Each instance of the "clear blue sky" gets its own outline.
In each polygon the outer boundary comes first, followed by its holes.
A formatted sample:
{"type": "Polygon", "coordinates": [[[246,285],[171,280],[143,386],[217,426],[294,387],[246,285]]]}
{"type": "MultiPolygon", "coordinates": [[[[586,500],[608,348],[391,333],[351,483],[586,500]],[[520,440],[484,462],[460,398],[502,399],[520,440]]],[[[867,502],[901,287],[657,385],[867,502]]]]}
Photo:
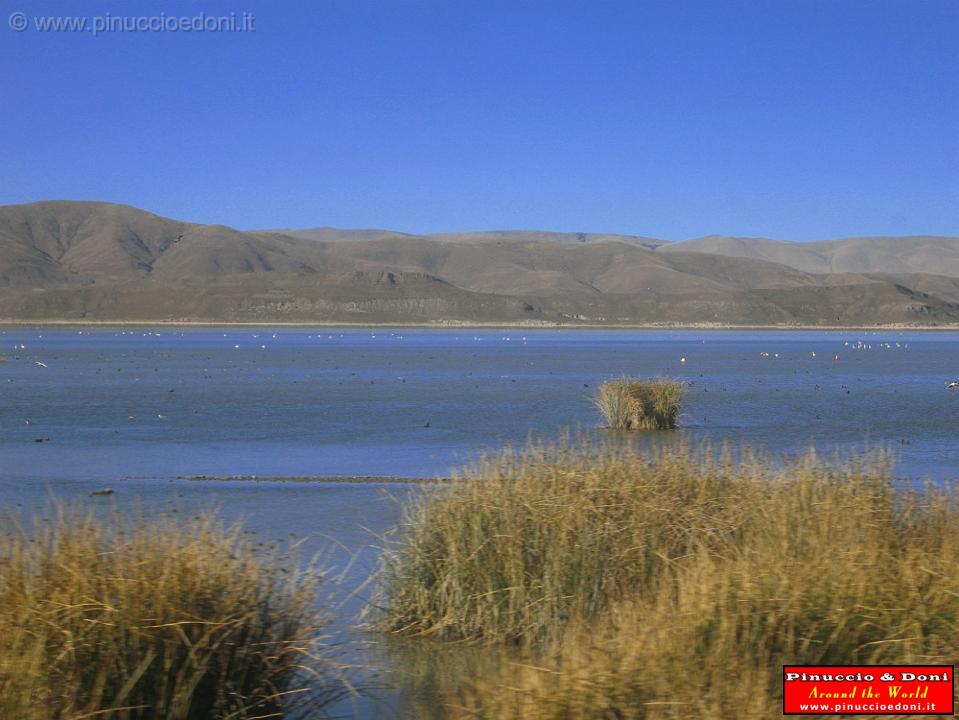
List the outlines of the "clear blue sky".
{"type": "Polygon", "coordinates": [[[60,2],[0,0],[0,204],[55,198],[111,200],[179,218],[249,228],[288,226],[384,227],[415,232],[503,228],[625,232],[675,240],[715,233],[807,240],[858,234],[959,234],[959,3],[955,0],[756,0],[752,2],[488,2],[317,1],[300,3],[239,0],[196,2],[60,2]],[[254,33],[40,33],[33,15],[193,16],[202,11],[210,15],[254,13],[254,33]],[[8,26],[13,11],[25,12],[31,26],[19,33],[8,26]]]}

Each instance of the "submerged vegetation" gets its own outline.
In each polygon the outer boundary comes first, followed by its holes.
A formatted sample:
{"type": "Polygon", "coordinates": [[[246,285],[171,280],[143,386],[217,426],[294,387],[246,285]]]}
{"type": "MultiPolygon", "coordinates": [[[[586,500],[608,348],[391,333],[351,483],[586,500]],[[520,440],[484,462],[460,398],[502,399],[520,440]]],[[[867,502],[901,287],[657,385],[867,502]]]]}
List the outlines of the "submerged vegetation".
{"type": "Polygon", "coordinates": [[[672,429],[676,427],[683,394],[683,385],[679,382],[668,378],[642,379],[625,377],[604,382],[599,388],[593,403],[600,409],[609,427],[613,429],[638,430],[659,430],[672,429]]]}
{"type": "Polygon", "coordinates": [[[820,463],[813,455],[782,466],[752,455],[736,461],[679,447],[643,457],[629,449],[536,448],[485,463],[465,481],[446,488],[427,488],[409,511],[405,531],[386,556],[383,580],[384,626],[394,632],[518,645],[525,659],[479,678],[468,692],[451,687],[450,707],[463,708],[464,717],[574,720],[709,717],[767,718],[779,715],[780,666],[785,663],[953,663],[959,654],[959,499],[952,490],[896,491],[885,462],[820,463]]]}
{"type": "Polygon", "coordinates": [[[226,527],[206,516],[183,524],[167,520],[130,522],[111,517],[108,528],[88,514],[60,509],[52,520],[36,520],[31,531],[15,523],[0,542],[0,717],[21,719],[80,718],[191,720],[299,717],[301,712],[315,711],[343,691],[320,636],[323,620],[315,608],[318,575],[310,570],[300,572],[277,552],[258,553],[238,527],[226,527]]]}

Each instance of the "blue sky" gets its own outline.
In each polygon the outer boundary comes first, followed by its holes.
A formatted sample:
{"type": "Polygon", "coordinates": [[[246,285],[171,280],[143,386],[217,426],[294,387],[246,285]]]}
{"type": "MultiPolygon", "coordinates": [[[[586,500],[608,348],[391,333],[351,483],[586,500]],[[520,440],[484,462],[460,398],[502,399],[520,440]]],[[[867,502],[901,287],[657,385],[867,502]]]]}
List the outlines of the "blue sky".
{"type": "Polygon", "coordinates": [[[384,227],[414,232],[503,228],[622,232],[676,240],[714,233],[808,240],[859,234],[959,234],[959,3],[954,0],[771,0],[748,2],[405,2],[356,0],[327,2],[59,2],[0,0],[0,204],[55,198],[111,200],[179,218],[251,228],[290,226],[384,227]],[[194,16],[199,14],[253,13],[255,32],[217,33],[179,32],[41,33],[34,16],[194,16]],[[30,22],[23,32],[11,30],[11,14],[21,10],[30,22]]]}

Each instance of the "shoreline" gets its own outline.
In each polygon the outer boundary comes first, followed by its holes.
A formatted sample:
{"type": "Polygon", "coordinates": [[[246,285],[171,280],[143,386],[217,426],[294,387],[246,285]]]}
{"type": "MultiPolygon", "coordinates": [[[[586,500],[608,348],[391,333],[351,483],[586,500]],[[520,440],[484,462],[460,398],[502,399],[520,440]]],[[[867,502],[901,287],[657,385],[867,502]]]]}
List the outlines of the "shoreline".
{"type": "Polygon", "coordinates": [[[173,479],[179,481],[202,482],[242,482],[299,483],[371,484],[399,484],[418,485],[450,483],[452,478],[435,477],[437,478],[416,477],[356,475],[312,476],[265,476],[247,475],[225,476],[193,475],[189,476],[177,476],[173,479]]]}
{"type": "Polygon", "coordinates": [[[114,327],[187,327],[205,328],[212,327],[261,328],[265,327],[284,328],[325,328],[358,329],[392,328],[426,330],[470,329],[549,330],[701,330],[842,331],[909,331],[940,332],[959,331],[959,324],[925,325],[895,323],[871,325],[761,324],[689,323],[673,323],[599,324],[581,323],[571,324],[475,322],[467,321],[347,323],[331,322],[258,322],[175,320],[80,320],[57,319],[32,320],[0,319],[0,329],[9,328],[51,327],[56,328],[84,327],[108,329],[114,327]]]}

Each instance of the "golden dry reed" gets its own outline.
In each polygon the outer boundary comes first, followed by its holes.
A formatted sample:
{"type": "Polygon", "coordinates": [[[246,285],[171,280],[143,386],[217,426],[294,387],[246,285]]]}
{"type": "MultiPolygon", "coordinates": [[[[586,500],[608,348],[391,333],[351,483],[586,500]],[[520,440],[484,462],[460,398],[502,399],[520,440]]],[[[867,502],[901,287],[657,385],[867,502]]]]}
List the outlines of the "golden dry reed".
{"type": "Polygon", "coordinates": [[[13,522],[0,542],[0,717],[21,720],[143,719],[182,720],[285,718],[316,709],[341,692],[331,660],[326,660],[320,631],[323,619],[314,608],[319,577],[312,568],[301,572],[278,552],[258,553],[237,527],[225,527],[213,518],[203,517],[187,522],[109,519],[104,523],[81,511],[58,508],[52,520],[35,520],[30,531],[13,522]]]}
{"type": "Polygon", "coordinates": [[[780,717],[781,664],[952,662],[959,660],[959,502],[952,490],[929,487],[921,492],[896,491],[885,462],[822,463],[811,456],[783,466],[750,455],[739,461],[674,447],[645,458],[629,450],[560,448],[538,448],[487,463],[466,480],[446,489],[428,489],[410,512],[405,532],[387,557],[384,591],[385,625],[395,631],[447,638],[519,643],[525,658],[477,679],[468,691],[450,689],[448,700],[454,717],[547,720],[780,717]]]}
{"type": "Polygon", "coordinates": [[[628,430],[659,430],[674,429],[677,424],[684,388],[681,382],[666,378],[644,379],[623,377],[602,383],[593,401],[602,413],[609,428],[628,430]]]}

